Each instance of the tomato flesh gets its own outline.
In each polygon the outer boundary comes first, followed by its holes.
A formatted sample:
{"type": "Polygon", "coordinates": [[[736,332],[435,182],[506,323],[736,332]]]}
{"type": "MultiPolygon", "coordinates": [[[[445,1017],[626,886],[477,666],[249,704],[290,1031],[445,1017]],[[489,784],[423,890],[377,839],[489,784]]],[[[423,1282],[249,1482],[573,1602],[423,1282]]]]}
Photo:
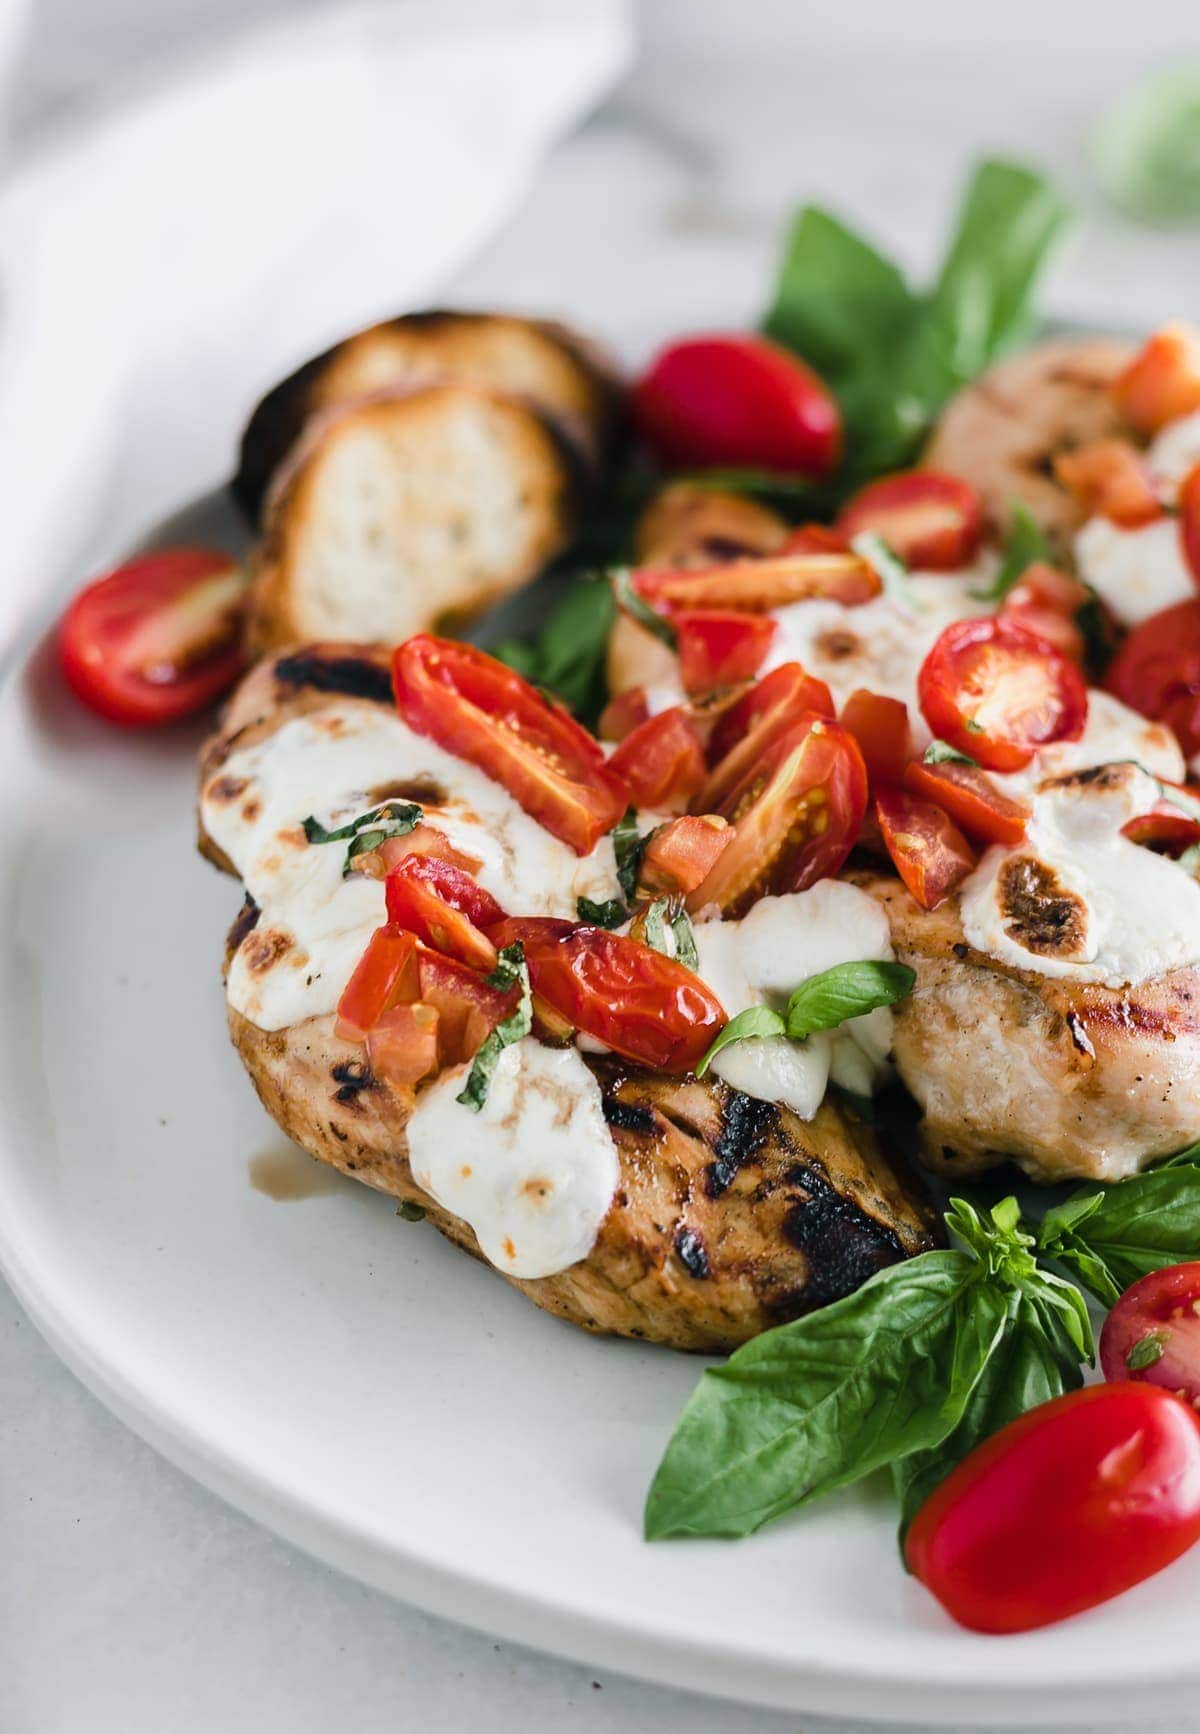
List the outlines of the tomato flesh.
{"type": "Polygon", "coordinates": [[[361,1042],[370,1028],[395,1004],[412,1002],[420,996],[420,984],[417,943],[412,933],[386,924],[373,934],[338,1003],[335,1031],[342,1039],[361,1042]]]}
{"type": "Polygon", "coordinates": [[[715,906],[726,916],[739,916],[761,896],[802,890],[839,870],[856,840],[867,804],[867,772],[856,741],[841,725],[810,712],[774,741],[725,798],[719,810],[733,828],[733,838],[706,877],[687,899],[693,911],[715,906]]]}
{"type": "Polygon", "coordinates": [[[1122,834],[1134,842],[1162,853],[1176,856],[1200,840],[1200,822],[1168,801],[1162,801],[1146,814],[1140,815],[1129,821],[1122,828],[1122,834]]]}
{"type": "Polygon", "coordinates": [[[1035,562],[1029,566],[1005,598],[999,614],[1042,638],[1078,666],[1084,666],[1088,649],[1087,640],[1078,620],[1079,611],[1093,599],[1085,585],[1045,563],[1035,562]]]}
{"type": "Polygon", "coordinates": [[[953,570],[970,562],[979,547],[983,531],[983,507],[978,493],[962,479],[932,470],[912,470],[885,477],[864,487],[848,501],[837,518],[836,529],[847,542],[863,532],[876,532],[908,566],[931,571],[953,570]]]}
{"type": "Polygon", "coordinates": [[[1121,1383],[1084,1388],[1031,1410],[976,1448],[940,1485],[917,1513],[904,1543],[908,1567],[957,1622],[973,1630],[992,1633],[1027,1631],[1063,1620],[1106,1601],[1166,1567],[1200,1539],[1200,1424],[1193,1410],[1152,1384],[1121,1383]]]}
{"type": "Polygon", "coordinates": [[[776,622],[768,615],[713,609],[680,613],[675,622],[682,684],[689,695],[700,696],[714,689],[753,679],[764,662],[777,631],[776,622]]]}
{"type": "Polygon", "coordinates": [[[1087,689],[1079,670],[1048,643],[1004,616],[957,621],[944,629],[918,672],[918,694],[922,712],[932,733],[989,769],[1008,771],[1024,767],[1038,749],[1054,741],[1079,739],[1087,719],[1087,689]]]}
{"type": "Polygon", "coordinates": [[[366,1060],[373,1075],[392,1089],[410,1090],[419,1081],[437,1071],[439,1066],[438,1012],[431,1006],[416,1002],[396,1006],[385,1012],[366,1033],[366,1060]]]}
{"type": "Polygon", "coordinates": [[[1004,794],[977,767],[948,762],[933,765],[912,760],[903,770],[903,789],[920,800],[933,803],[946,812],[966,834],[979,842],[1013,844],[1024,838],[1030,815],[1028,806],[1004,794]]]}
{"type": "Polygon", "coordinates": [[[1152,616],[1133,629],[1122,643],[1107,671],[1105,686],[1123,702],[1150,719],[1160,721],[1174,729],[1186,757],[1200,751],[1200,600],[1187,600],[1152,616]]]}
{"type": "Polygon", "coordinates": [[[836,550],[738,558],[711,567],[676,569],[643,567],[633,575],[634,588],[658,611],[670,616],[675,611],[715,609],[759,614],[810,600],[827,598],[850,608],[870,601],[882,592],[881,579],[867,560],[854,552],[836,550]]]}
{"type": "Polygon", "coordinates": [[[496,949],[483,931],[504,918],[504,912],[496,900],[463,870],[432,856],[408,855],[388,874],[385,888],[388,922],[409,931],[430,947],[484,972],[496,966],[496,949]]]}
{"type": "Polygon", "coordinates": [[[705,779],[706,769],[702,747],[685,709],[678,705],[654,716],[634,730],[619,745],[609,761],[610,768],[628,790],[629,801],[638,808],[664,813],[684,810],[705,779]]]}
{"type": "Polygon", "coordinates": [[[1200,464],[1196,464],[1188,473],[1181,484],[1178,498],[1179,530],[1181,546],[1193,580],[1200,586],[1200,464]]]}
{"type": "Polygon", "coordinates": [[[516,987],[506,992],[491,987],[483,975],[457,960],[420,947],[417,956],[420,1000],[438,1013],[437,1035],[439,1068],[462,1063],[472,1058],[496,1024],[513,1010],[517,1000],[516,987]]]}
{"type": "Polygon", "coordinates": [[[1161,515],[1162,507],[1151,476],[1141,455],[1128,441],[1110,438],[1058,455],[1054,460],[1055,475],[1089,515],[1104,516],[1124,528],[1134,528],[1151,522],[1161,515]]]}
{"type": "Polygon", "coordinates": [[[1190,326],[1175,322],[1153,334],[1139,353],[1117,378],[1110,390],[1121,413],[1137,431],[1150,437],[1169,422],[1200,408],[1200,335],[1190,326]]]}
{"type": "Polygon", "coordinates": [[[910,734],[907,707],[902,701],[858,688],[847,700],[840,718],[841,723],[855,738],[861,751],[872,785],[899,782],[908,759],[910,734]]]}
{"type": "Polygon", "coordinates": [[[693,1071],[727,1018],[719,1000],[694,972],[634,939],[598,928],[539,918],[507,919],[491,935],[501,947],[519,939],[524,947],[533,989],[570,1024],[630,1060],[672,1074],[693,1071]]]}
{"type": "Polygon", "coordinates": [[[642,858],[639,873],[639,887],[650,893],[689,893],[702,883],[733,839],[733,831],[724,820],[715,815],[696,815],[675,818],[652,833],[642,858]]]}
{"type": "Polygon", "coordinates": [[[397,705],[407,725],[477,767],[505,787],[527,813],[583,857],[616,822],[628,804],[628,792],[608,766],[598,742],[559,705],[547,699],[512,670],[474,647],[421,634],[401,645],[393,655],[393,676],[397,705]]]}
{"type": "Polygon", "coordinates": [[[1132,1380],[1163,1387],[1200,1410],[1200,1263],[1192,1262],[1157,1270],[1142,1278],[1123,1294],[1109,1314],[1102,1331],[1099,1348],[1104,1377],[1111,1382],[1132,1380]]]}
{"type": "Polygon", "coordinates": [[[837,713],[827,684],[807,674],[799,663],[787,663],[772,671],[733,703],[719,718],[711,734],[707,758],[712,770],[693,804],[696,811],[715,812],[772,743],[810,712],[833,719],[837,713]]]}
{"type": "Polygon", "coordinates": [[[840,459],[842,443],[840,415],[834,398],[819,377],[792,353],[758,336],[717,334],[680,339],[659,352],[634,389],[634,420],[643,439],[670,466],[750,466],[819,476],[828,473],[840,459]]]}
{"type": "Polygon", "coordinates": [[[209,548],[182,547],[162,550],[132,560],[87,585],[70,603],[59,626],[58,649],[61,671],[74,692],[93,711],[111,721],[130,727],[151,727],[175,722],[206,708],[230,686],[245,667],[240,638],[248,579],[239,565],[225,553],[209,548]]]}
{"type": "Polygon", "coordinates": [[[648,703],[644,686],[635,686],[615,695],[606,706],[599,719],[598,734],[600,739],[610,742],[620,742],[649,718],[648,703]]]}
{"type": "Polygon", "coordinates": [[[976,865],[970,844],[942,807],[895,788],[882,788],[875,793],[874,811],[886,849],[907,889],[922,908],[934,910],[976,865]]]}

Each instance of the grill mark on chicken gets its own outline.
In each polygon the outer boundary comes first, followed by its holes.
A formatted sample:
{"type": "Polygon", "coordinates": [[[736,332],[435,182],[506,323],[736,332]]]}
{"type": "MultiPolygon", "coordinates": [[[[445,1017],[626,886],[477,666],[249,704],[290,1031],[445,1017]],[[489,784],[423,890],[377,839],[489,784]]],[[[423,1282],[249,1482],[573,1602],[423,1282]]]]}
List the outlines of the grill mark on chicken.
{"type": "Polygon", "coordinates": [[[344,1061],[332,1065],[331,1077],[340,1086],[333,1097],[340,1104],[356,1103],[360,1092],[377,1088],[379,1084],[366,1062],[344,1061]]]}
{"type": "Polygon", "coordinates": [[[391,704],[392,688],[390,669],[364,657],[346,656],[328,656],[312,653],[299,653],[279,659],[274,665],[275,678],[293,688],[306,687],[324,693],[332,693],[372,700],[384,704],[391,704]]]}
{"type": "Polygon", "coordinates": [[[696,1231],[682,1224],[677,1228],[674,1240],[674,1250],[690,1276],[697,1280],[707,1280],[710,1275],[710,1267],[706,1248],[702,1236],[696,1231]]]}
{"type": "Polygon", "coordinates": [[[610,1094],[603,1094],[601,1104],[604,1119],[609,1126],[625,1131],[647,1135],[652,1134],[656,1128],[653,1112],[645,1107],[625,1102],[610,1094]]]}
{"type": "Polygon", "coordinates": [[[801,1295],[805,1309],[822,1306],[853,1292],[878,1271],[905,1256],[897,1235],[833,1188],[826,1177],[813,1167],[797,1167],[788,1176],[789,1182],[801,1186],[808,1196],[795,1204],[784,1219],[783,1232],[788,1241],[810,1260],[810,1278],[801,1295]]]}
{"type": "Polygon", "coordinates": [[[1006,930],[1021,947],[1033,954],[1052,957],[1076,955],[1086,935],[1086,906],[1079,896],[1064,886],[1050,867],[1033,856],[1017,856],[1002,868],[999,877],[999,903],[1006,930]]]}
{"type": "Polygon", "coordinates": [[[705,1178],[705,1189],[709,1198],[717,1198],[731,1185],[740,1168],[749,1163],[779,1118],[775,1106],[733,1090],[724,1112],[721,1133],[713,1147],[716,1159],[708,1168],[705,1178]]]}
{"type": "Polygon", "coordinates": [[[248,892],[244,898],[242,906],[229,931],[227,939],[227,946],[230,954],[237,950],[245,939],[254,929],[260,917],[261,911],[254,898],[248,892]]]}

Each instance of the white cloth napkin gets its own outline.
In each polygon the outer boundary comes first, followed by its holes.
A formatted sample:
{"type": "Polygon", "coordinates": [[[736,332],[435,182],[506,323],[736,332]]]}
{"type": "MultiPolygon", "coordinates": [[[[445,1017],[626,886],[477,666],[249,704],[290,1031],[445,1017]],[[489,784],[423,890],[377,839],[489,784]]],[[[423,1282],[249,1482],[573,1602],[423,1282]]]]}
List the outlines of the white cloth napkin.
{"type": "Polygon", "coordinates": [[[394,0],[393,4],[356,5],[251,32],[158,89],[108,98],[106,109],[16,168],[0,198],[0,494],[7,508],[0,544],[0,649],[36,594],[62,578],[72,550],[112,552],[122,539],[229,472],[240,421],[261,390],[307,355],[371,318],[425,303],[513,210],[547,149],[595,103],[628,62],[632,36],[624,0],[394,0]]]}

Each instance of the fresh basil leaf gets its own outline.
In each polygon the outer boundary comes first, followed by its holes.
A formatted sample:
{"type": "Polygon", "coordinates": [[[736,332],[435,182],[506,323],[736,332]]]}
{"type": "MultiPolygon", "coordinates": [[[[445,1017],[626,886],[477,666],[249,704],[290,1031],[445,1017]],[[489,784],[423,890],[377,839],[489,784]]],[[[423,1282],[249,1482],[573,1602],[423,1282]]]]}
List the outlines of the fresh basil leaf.
{"type": "Polygon", "coordinates": [[[493,646],[490,652],[527,679],[555,695],[575,714],[589,721],[598,715],[606,700],[606,655],[615,608],[612,589],[603,576],[589,574],[576,577],[558,600],[539,632],[529,640],[506,639],[493,646]]]}
{"type": "Polygon", "coordinates": [[[1153,1271],[1200,1257],[1200,1170],[1191,1160],[1176,1161],[1176,1165],[1156,1168],[1094,1192],[1088,1192],[1047,1214],[1039,1231],[1039,1245],[1044,1255],[1070,1268],[1101,1302],[1111,1305],[1132,1284],[1153,1271]]]}
{"type": "Polygon", "coordinates": [[[1051,561],[1052,552],[1048,541],[1034,516],[1022,502],[1014,501],[1010,507],[1011,517],[1002,562],[991,584],[982,590],[971,592],[976,600],[1000,603],[1017,584],[1030,564],[1051,561]]]}
{"type": "Polygon", "coordinates": [[[912,611],[916,605],[908,579],[908,567],[877,532],[865,530],[851,540],[851,548],[870,564],[879,576],[886,596],[901,607],[912,611]]]}
{"type": "Polygon", "coordinates": [[[634,587],[631,571],[626,567],[613,568],[610,575],[613,593],[617,604],[631,617],[671,649],[677,649],[677,636],[674,628],[664,616],[658,613],[634,587]]]}
{"type": "Polygon", "coordinates": [[[696,971],[700,965],[693,927],[686,910],[680,904],[671,915],[670,924],[675,940],[675,959],[688,968],[696,971]]]}
{"type": "Polygon", "coordinates": [[[646,910],[642,919],[645,943],[663,955],[671,957],[693,970],[697,968],[699,962],[693,929],[689,917],[677,899],[662,897],[654,900],[646,910]],[[673,937],[673,943],[668,943],[665,932],[669,926],[673,937]]]}
{"type": "Polygon", "coordinates": [[[637,879],[641,864],[651,833],[644,837],[639,834],[635,809],[631,805],[611,832],[618,881],[628,904],[632,904],[636,895],[637,879]]]}
{"type": "Polygon", "coordinates": [[[619,899],[613,898],[598,903],[580,895],[577,899],[577,918],[582,922],[612,930],[622,925],[628,918],[628,911],[624,903],[619,899]]]}
{"type": "Polygon", "coordinates": [[[714,1057],[725,1047],[735,1041],[786,1035],[785,1017],[767,1005],[754,1005],[737,1014],[724,1025],[696,1068],[696,1076],[701,1077],[706,1073],[714,1057]]]}
{"type": "Polygon", "coordinates": [[[930,1252],[881,1271],[850,1296],[752,1340],[720,1367],[707,1371],[683,1412],[648,1494],[644,1529],[649,1539],[688,1535],[742,1536],[792,1508],[842,1487],[910,1452],[937,1446],[958,1424],[1006,1322],[1009,1298],[982,1277],[979,1263],[962,1251],[930,1252]]]}
{"type": "Polygon", "coordinates": [[[866,960],[837,965],[807,979],[795,989],[789,999],[785,1018],[787,1035],[793,1040],[801,1040],[815,1032],[837,1028],[846,1021],[880,1007],[893,1004],[910,994],[916,973],[906,965],[866,960]]]}
{"type": "Polygon", "coordinates": [[[1196,1142],[1171,1156],[1156,1166],[1156,1172],[1160,1169],[1185,1166],[1200,1166],[1200,1142],[1196,1142]]]}
{"type": "Polygon", "coordinates": [[[351,873],[353,860],[361,854],[369,853],[391,838],[406,835],[420,823],[423,817],[422,807],[414,803],[388,802],[359,816],[348,824],[335,830],[327,830],[312,814],[302,821],[305,837],[310,844],[319,845],[350,840],[343,866],[343,878],[351,873]]]}
{"type": "Polygon", "coordinates": [[[1084,670],[1091,685],[1101,683],[1117,647],[1117,635],[1112,620],[1095,595],[1090,595],[1075,611],[1073,619],[1084,639],[1084,670]]]}
{"type": "Polygon", "coordinates": [[[978,769],[978,760],[962,752],[943,741],[936,739],[925,749],[922,763],[933,765],[948,763],[961,764],[978,769]]]}
{"type": "Polygon", "coordinates": [[[506,992],[516,985],[520,990],[517,1004],[512,1012],[498,1023],[485,1039],[476,1054],[463,1089],[454,1100],[477,1114],[483,1108],[496,1065],[503,1050],[529,1034],[532,1028],[532,997],[528,970],[522,944],[517,942],[500,950],[496,966],[487,979],[490,986],[506,992]]]}

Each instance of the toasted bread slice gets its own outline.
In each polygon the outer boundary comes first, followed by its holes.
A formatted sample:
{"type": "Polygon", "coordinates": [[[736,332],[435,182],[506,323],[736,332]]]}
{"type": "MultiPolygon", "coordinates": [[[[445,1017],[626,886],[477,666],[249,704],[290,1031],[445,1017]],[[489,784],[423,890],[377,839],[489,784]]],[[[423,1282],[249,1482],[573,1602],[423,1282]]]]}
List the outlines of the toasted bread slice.
{"type": "Polygon", "coordinates": [[[252,522],[258,522],[271,479],[312,416],[374,394],[447,379],[523,397],[556,422],[589,464],[598,469],[610,453],[623,415],[623,391],[616,367],[592,343],[556,324],[503,314],[436,311],[401,316],[353,335],[301,367],[272,390],[255,408],[244,434],[233,492],[252,522]]]}
{"type": "Polygon", "coordinates": [[[571,453],[548,422],[525,402],[472,386],[445,383],[364,401],[312,424],[270,504],[253,572],[249,644],[256,653],[313,638],[359,638],[394,643],[422,630],[456,626],[532,578],[568,541],[576,520],[578,478],[571,453]]]}

